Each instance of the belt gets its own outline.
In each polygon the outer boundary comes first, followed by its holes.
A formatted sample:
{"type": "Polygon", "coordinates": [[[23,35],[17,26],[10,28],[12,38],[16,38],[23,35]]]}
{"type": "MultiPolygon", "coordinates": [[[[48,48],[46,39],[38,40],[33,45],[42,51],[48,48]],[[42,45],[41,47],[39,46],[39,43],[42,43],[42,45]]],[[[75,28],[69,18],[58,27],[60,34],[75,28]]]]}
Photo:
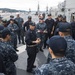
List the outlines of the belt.
{"type": "Polygon", "coordinates": [[[33,47],[37,46],[37,44],[35,45],[25,45],[28,47],[33,47]]]}

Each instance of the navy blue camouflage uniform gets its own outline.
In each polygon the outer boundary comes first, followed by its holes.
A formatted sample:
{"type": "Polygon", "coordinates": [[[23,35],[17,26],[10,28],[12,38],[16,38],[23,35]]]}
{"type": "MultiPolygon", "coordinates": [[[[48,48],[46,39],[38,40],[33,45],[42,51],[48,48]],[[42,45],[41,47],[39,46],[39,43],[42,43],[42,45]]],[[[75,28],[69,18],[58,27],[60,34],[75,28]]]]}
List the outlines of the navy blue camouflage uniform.
{"type": "Polygon", "coordinates": [[[45,39],[45,35],[44,31],[47,31],[47,28],[46,23],[38,23],[36,28],[37,32],[37,37],[41,39],[41,41],[39,45],[38,46],[39,49],[41,49],[44,43],[45,39]],[[40,32],[37,31],[40,30],[40,32]]]}
{"type": "Polygon", "coordinates": [[[1,53],[0,54],[0,73],[2,73],[6,74],[6,71],[5,66],[3,62],[3,57],[1,53]]]}
{"type": "Polygon", "coordinates": [[[14,62],[18,59],[18,55],[16,53],[14,49],[11,45],[8,44],[8,42],[0,42],[0,52],[3,56],[3,61],[5,65],[6,71],[6,75],[16,75],[16,68],[14,62]]]}
{"type": "Polygon", "coordinates": [[[73,36],[65,36],[64,39],[66,40],[67,44],[67,49],[65,55],[68,59],[75,63],[75,40],[71,37],[73,36]]]}
{"type": "Polygon", "coordinates": [[[11,44],[12,42],[15,50],[16,50],[17,46],[17,33],[19,29],[19,27],[15,24],[11,25],[13,24],[10,24],[9,23],[8,28],[11,32],[11,44]],[[13,31],[13,29],[14,29],[14,30],[13,31]]]}
{"type": "MultiPolygon", "coordinates": [[[[75,40],[71,37],[73,36],[65,36],[64,39],[66,40],[67,44],[67,49],[65,55],[68,59],[75,63],[75,40]]],[[[51,53],[48,54],[47,63],[49,63],[52,58],[50,54],[51,53]]]]}
{"type": "Polygon", "coordinates": [[[35,71],[35,75],[75,75],[75,64],[66,58],[64,57],[60,58],[51,59],[50,63],[42,65],[41,67],[36,69],[35,71]]]}
{"type": "Polygon", "coordinates": [[[24,21],[23,18],[19,17],[20,18],[15,18],[15,20],[17,23],[19,28],[18,33],[19,44],[20,42],[21,44],[21,38],[22,40],[23,45],[24,43],[24,26],[22,25],[24,21]]]}

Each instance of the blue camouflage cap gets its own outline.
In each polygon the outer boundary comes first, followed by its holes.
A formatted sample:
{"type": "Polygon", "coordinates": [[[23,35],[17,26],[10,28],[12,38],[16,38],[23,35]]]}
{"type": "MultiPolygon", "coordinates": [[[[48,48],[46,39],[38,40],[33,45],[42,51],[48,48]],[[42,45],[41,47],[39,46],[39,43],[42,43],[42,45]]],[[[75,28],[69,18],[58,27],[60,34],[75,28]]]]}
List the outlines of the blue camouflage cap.
{"type": "Polygon", "coordinates": [[[54,53],[58,53],[65,52],[67,47],[67,43],[65,39],[63,37],[59,36],[54,36],[50,38],[47,42],[48,46],[51,48],[54,53]]]}

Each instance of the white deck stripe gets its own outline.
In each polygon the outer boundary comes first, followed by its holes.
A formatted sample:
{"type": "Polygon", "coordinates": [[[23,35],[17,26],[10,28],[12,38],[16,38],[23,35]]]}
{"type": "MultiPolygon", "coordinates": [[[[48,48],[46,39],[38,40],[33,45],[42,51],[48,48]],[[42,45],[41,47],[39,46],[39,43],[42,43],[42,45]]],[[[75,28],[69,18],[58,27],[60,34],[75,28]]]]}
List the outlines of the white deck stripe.
{"type": "Polygon", "coordinates": [[[26,49],[26,45],[22,45],[24,46],[21,46],[17,48],[19,51],[19,52],[16,53],[19,54],[27,50],[24,49],[26,49]]]}

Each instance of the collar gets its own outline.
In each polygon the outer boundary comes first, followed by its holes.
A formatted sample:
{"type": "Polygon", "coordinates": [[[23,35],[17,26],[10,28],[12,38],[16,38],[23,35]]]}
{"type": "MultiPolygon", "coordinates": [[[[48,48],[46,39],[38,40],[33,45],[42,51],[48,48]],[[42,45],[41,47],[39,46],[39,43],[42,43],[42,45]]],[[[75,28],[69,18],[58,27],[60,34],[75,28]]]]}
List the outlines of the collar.
{"type": "Polygon", "coordinates": [[[62,58],[57,58],[51,59],[51,61],[56,63],[64,61],[68,58],[65,57],[60,57],[62,58]]]}
{"type": "Polygon", "coordinates": [[[68,35],[70,36],[64,36],[64,39],[67,39],[65,40],[69,39],[73,39],[72,36],[68,35]]]}

